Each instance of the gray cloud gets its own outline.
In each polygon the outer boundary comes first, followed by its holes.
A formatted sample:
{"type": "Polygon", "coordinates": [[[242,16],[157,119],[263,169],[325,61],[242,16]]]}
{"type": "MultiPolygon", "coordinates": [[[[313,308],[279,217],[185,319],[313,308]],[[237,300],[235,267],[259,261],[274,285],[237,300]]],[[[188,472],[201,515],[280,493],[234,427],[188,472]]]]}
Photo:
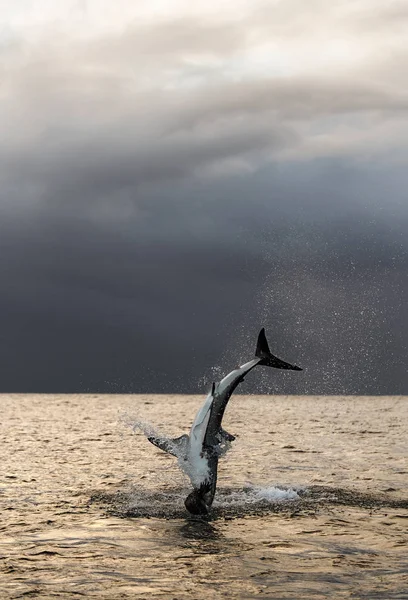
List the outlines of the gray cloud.
{"type": "Polygon", "coordinates": [[[213,365],[226,370],[251,354],[258,329],[266,325],[274,352],[306,368],[296,380],[282,373],[266,374],[261,389],[290,393],[404,393],[408,384],[404,359],[408,336],[404,302],[407,291],[406,116],[408,93],[397,73],[406,49],[399,41],[394,52],[377,63],[378,50],[370,45],[382,32],[379,11],[375,33],[363,32],[368,3],[360,2],[354,18],[351,4],[312,3],[287,2],[253,11],[244,21],[240,16],[230,22],[188,17],[131,24],[119,33],[106,32],[88,39],[45,31],[34,40],[16,38],[1,51],[2,113],[0,152],[0,273],[4,283],[0,298],[2,387],[5,391],[199,391],[203,375],[211,379],[213,365]],[[354,44],[360,31],[367,56],[329,72],[316,63],[280,73],[276,67],[288,46],[295,54],[324,34],[330,43],[345,32],[354,44]],[[256,65],[257,51],[266,44],[260,67],[256,65]],[[271,55],[271,40],[285,45],[271,55]]]}
{"type": "MultiPolygon", "coordinates": [[[[307,71],[291,77],[270,76],[267,69],[264,75],[228,77],[228,62],[266,38],[270,26],[287,22],[292,26],[296,23],[290,3],[282,3],[270,13],[255,11],[245,22],[238,19],[232,22],[182,18],[142,24],[137,22],[119,33],[84,41],[62,36],[58,39],[49,33],[35,42],[20,41],[5,47],[3,64],[3,109],[7,117],[2,124],[3,142],[0,146],[3,167],[0,174],[4,187],[17,185],[19,195],[24,186],[27,197],[58,198],[87,195],[100,196],[102,206],[111,191],[139,189],[143,184],[192,177],[200,173],[251,170],[270,160],[305,159],[330,155],[355,155],[392,152],[393,147],[405,151],[408,93],[397,81],[392,85],[382,76],[373,78],[372,65],[368,65],[368,77],[358,68],[331,74],[307,71]],[[188,56],[201,57],[202,63],[189,63],[188,56]],[[211,73],[211,56],[218,58],[211,73]]],[[[336,10],[317,2],[324,18],[336,19],[336,10]]],[[[313,12],[297,8],[297,18],[301,24],[313,12]]],[[[339,22],[347,24],[350,18],[347,10],[339,22]]]]}

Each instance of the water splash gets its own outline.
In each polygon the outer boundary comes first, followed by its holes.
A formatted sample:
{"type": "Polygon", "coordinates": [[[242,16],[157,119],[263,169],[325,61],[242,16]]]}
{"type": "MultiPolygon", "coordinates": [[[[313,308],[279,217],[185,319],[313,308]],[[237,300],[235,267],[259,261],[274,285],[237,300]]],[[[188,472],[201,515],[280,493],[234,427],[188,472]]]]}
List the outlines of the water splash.
{"type": "Polygon", "coordinates": [[[287,488],[271,486],[266,487],[253,487],[254,494],[256,501],[261,500],[265,500],[269,502],[279,502],[289,500],[295,500],[299,499],[298,491],[292,488],[287,488]]]}
{"type": "MultiPolygon", "coordinates": [[[[138,486],[125,491],[116,492],[112,494],[102,493],[93,494],[92,501],[108,506],[111,513],[121,517],[153,517],[169,519],[182,518],[188,516],[184,507],[184,501],[187,491],[185,487],[159,490],[151,490],[138,486]]],[[[249,486],[242,488],[218,488],[211,513],[210,519],[231,516],[235,517],[256,514],[260,512],[280,512],[292,509],[301,499],[300,488],[287,488],[283,486],[249,486]]]]}
{"type": "MultiPolygon", "coordinates": [[[[133,432],[139,431],[144,434],[147,438],[154,437],[166,444],[177,459],[177,464],[184,475],[186,475],[194,487],[198,487],[208,476],[208,464],[206,460],[194,458],[186,454],[185,447],[179,446],[175,444],[172,438],[157,429],[152,423],[142,420],[136,419],[125,412],[121,419],[122,423],[131,428],[133,432]]],[[[237,492],[232,492],[225,496],[225,494],[218,494],[214,504],[220,508],[227,506],[254,505],[264,502],[272,503],[290,500],[295,500],[299,499],[298,493],[292,488],[287,488],[280,486],[271,486],[263,487],[251,485],[237,492]]],[[[220,457],[223,457],[231,447],[230,443],[225,441],[224,445],[220,449],[220,457]]],[[[135,492],[136,505],[129,507],[129,510],[138,513],[138,508],[137,493],[135,492]]],[[[175,497],[171,498],[172,503],[177,507],[180,503],[180,498],[178,493],[175,497]]],[[[162,495],[159,495],[161,500],[163,499],[162,495]]]]}
{"type": "Polygon", "coordinates": [[[129,427],[135,434],[138,430],[147,437],[158,437],[156,438],[171,440],[171,438],[167,436],[157,429],[153,424],[148,421],[141,420],[135,417],[129,413],[125,412],[120,415],[119,420],[125,427],[129,427]]]}
{"type": "Polygon", "coordinates": [[[226,507],[233,506],[237,507],[242,506],[256,505],[264,502],[272,504],[293,500],[299,500],[300,496],[294,488],[287,488],[283,486],[256,486],[250,485],[240,490],[230,491],[226,494],[221,492],[215,500],[214,505],[220,507],[226,507]]]}
{"type": "MultiPolygon", "coordinates": [[[[206,519],[212,520],[281,513],[299,517],[314,514],[324,506],[338,505],[369,510],[379,508],[408,509],[408,499],[393,499],[384,494],[368,494],[349,489],[333,488],[325,486],[312,486],[305,488],[301,486],[287,487],[280,485],[251,486],[243,488],[218,488],[211,513],[206,519]]],[[[91,501],[105,506],[110,514],[124,518],[132,517],[143,518],[178,519],[190,518],[183,505],[186,492],[185,488],[164,489],[159,491],[146,489],[139,486],[130,490],[112,493],[98,492],[92,496],[91,501]]]]}

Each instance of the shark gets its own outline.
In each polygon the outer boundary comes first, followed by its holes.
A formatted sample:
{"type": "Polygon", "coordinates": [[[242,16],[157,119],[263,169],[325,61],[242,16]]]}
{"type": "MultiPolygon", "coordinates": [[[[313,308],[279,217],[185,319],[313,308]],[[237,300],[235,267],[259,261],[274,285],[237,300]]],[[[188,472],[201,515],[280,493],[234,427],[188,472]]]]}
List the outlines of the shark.
{"type": "Polygon", "coordinates": [[[302,371],[300,367],[288,363],[273,355],[270,351],[264,328],[262,328],[258,336],[254,358],[232,371],[217,383],[213,382],[210,391],[195,417],[189,433],[173,439],[164,438],[156,436],[148,436],[149,441],[162,450],[176,456],[182,469],[189,477],[193,487],[192,491],[185,500],[185,506],[189,513],[196,515],[209,515],[216,491],[219,460],[226,452],[236,437],[222,428],[222,420],[229,401],[233,393],[239,384],[243,382],[247,374],[258,366],[264,366],[287,370],[302,371]]]}

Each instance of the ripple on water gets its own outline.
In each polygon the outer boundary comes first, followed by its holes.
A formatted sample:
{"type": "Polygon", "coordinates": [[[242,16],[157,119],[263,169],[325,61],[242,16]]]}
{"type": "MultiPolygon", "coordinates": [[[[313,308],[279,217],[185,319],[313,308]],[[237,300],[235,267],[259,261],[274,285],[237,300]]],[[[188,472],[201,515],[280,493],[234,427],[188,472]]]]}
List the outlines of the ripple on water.
{"type": "Polygon", "coordinates": [[[310,600],[347,597],[389,600],[408,599],[407,474],[408,401],[403,398],[267,397],[233,396],[225,418],[226,429],[237,436],[232,452],[219,465],[219,485],[210,521],[192,519],[184,509],[184,500],[191,488],[177,467],[176,459],[152,447],[141,432],[117,425],[118,415],[125,411],[155,423],[175,438],[185,431],[202,402],[202,397],[169,396],[1,396],[0,438],[3,475],[0,479],[1,524],[0,529],[0,600],[12,598],[65,598],[77,596],[114,599],[207,598],[214,600],[263,597],[310,600]],[[258,485],[244,485],[247,480],[258,485]]]}

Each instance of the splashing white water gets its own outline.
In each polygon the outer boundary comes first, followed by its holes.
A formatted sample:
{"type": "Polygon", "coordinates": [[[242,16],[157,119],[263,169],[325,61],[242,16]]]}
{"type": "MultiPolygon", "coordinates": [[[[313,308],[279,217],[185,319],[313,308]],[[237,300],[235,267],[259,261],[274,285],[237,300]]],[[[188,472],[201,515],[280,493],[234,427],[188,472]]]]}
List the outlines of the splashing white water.
{"type": "MultiPolygon", "coordinates": [[[[177,459],[177,462],[180,469],[189,479],[194,487],[198,487],[209,478],[208,464],[207,460],[199,454],[186,452],[186,447],[177,445],[171,437],[158,430],[154,425],[149,422],[136,419],[125,413],[121,418],[122,423],[131,428],[133,432],[140,431],[147,437],[154,437],[167,444],[177,459]]],[[[272,502],[270,503],[300,499],[296,489],[274,486],[263,487],[250,485],[241,492],[234,492],[226,496],[218,497],[218,505],[225,505],[242,504],[243,501],[248,504],[255,504],[263,501],[272,502]]],[[[224,456],[231,445],[229,442],[225,442],[224,446],[220,447],[220,456],[224,456]]]]}
{"type": "Polygon", "coordinates": [[[171,440],[167,436],[162,433],[155,427],[150,422],[136,419],[136,418],[128,413],[124,413],[120,416],[119,420],[122,424],[129,428],[135,433],[139,430],[147,437],[157,437],[161,439],[166,439],[171,440]]]}
{"type": "Polygon", "coordinates": [[[295,500],[300,498],[297,491],[292,488],[285,489],[283,488],[272,486],[266,487],[254,487],[253,490],[256,500],[265,500],[269,502],[278,502],[288,500],[295,500]]]}
{"type": "Polygon", "coordinates": [[[265,501],[272,504],[277,502],[281,502],[294,500],[298,500],[300,497],[295,489],[277,486],[252,486],[252,485],[241,490],[233,491],[227,494],[219,494],[213,504],[221,507],[230,506],[255,505],[261,502],[265,501]]]}

